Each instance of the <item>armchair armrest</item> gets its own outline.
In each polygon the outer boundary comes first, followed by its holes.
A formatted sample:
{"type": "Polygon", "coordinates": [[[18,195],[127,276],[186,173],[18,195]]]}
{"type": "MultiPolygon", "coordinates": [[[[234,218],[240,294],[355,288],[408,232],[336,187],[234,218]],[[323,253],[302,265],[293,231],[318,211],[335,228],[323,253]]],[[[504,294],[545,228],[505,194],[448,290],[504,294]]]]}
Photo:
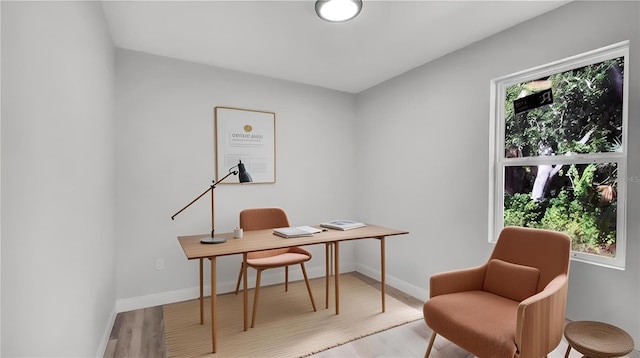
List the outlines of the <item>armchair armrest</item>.
{"type": "Polygon", "coordinates": [[[516,355],[521,358],[536,358],[545,356],[551,351],[556,348],[562,338],[565,319],[564,312],[565,312],[568,287],[568,277],[565,273],[557,276],[540,292],[526,299],[520,303],[518,307],[516,333],[515,341],[519,352],[526,352],[524,355],[516,355]]]}
{"type": "Polygon", "coordinates": [[[451,293],[476,290],[481,290],[483,285],[487,264],[476,267],[457,270],[439,273],[432,275],[430,279],[430,297],[451,293]]]}

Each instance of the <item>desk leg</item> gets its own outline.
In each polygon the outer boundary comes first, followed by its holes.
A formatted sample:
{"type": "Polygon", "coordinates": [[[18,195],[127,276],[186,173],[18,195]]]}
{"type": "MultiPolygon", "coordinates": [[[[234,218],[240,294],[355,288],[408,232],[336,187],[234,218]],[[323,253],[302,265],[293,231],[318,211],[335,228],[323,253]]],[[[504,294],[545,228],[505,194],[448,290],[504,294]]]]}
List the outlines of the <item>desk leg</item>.
{"type": "Polygon", "coordinates": [[[385,261],[385,237],[381,237],[380,240],[381,248],[380,246],[381,252],[381,296],[382,308],[382,312],[385,312],[385,292],[386,282],[385,261]]]}
{"type": "Polygon", "coordinates": [[[248,295],[247,290],[248,292],[247,275],[247,253],[243,253],[243,274],[242,272],[243,278],[243,305],[244,327],[244,331],[248,331],[248,295]]]}
{"type": "Polygon", "coordinates": [[[211,257],[211,327],[212,349],[213,353],[216,353],[217,343],[217,335],[216,312],[217,303],[216,282],[216,256],[211,257]]]}
{"type": "Polygon", "coordinates": [[[334,261],[335,268],[334,271],[335,275],[334,279],[335,285],[335,297],[336,315],[340,314],[339,313],[339,278],[340,274],[339,269],[339,243],[337,240],[334,244],[335,248],[334,249],[334,256],[335,254],[334,261]]]}
{"type": "Polygon", "coordinates": [[[199,259],[199,276],[200,294],[199,298],[200,310],[200,324],[204,324],[204,302],[203,304],[204,289],[203,285],[204,285],[203,273],[204,273],[203,263],[204,259],[200,258],[202,259],[199,259]]]}
{"type": "Polygon", "coordinates": [[[326,243],[325,246],[325,309],[329,309],[329,288],[330,268],[330,247],[331,243],[326,243]]]}

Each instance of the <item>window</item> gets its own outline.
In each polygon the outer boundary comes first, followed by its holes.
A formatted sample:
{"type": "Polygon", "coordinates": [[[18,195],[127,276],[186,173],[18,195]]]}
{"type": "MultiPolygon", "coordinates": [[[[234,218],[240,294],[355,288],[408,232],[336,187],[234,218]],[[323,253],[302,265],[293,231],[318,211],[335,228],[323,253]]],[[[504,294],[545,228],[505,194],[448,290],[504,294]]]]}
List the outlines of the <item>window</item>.
{"type": "Polygon", "coordinates": [[[489,240],[494,241],[504,226],[523,226],[549,229],[567,233],[572,238],[572,259],[623,269],[625,265],[627,126],[628,82],[625,77],[628,66],[628,40],[621,43],[491,81],[492,99],[491,120],[489,240]]]}

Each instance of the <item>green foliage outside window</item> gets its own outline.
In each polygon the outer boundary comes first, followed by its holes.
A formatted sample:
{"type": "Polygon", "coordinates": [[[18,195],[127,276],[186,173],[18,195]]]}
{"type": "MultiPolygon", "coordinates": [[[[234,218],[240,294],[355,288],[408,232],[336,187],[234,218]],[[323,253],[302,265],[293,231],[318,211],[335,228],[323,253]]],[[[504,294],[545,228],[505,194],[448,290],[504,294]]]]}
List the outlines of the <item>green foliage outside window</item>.
{"type": "MultiPolygon", "coordinates": [[[[543,228],[565,232],[572,237],[573,250],[605,256],[615,257],[617,204],[617,162],[563,163],[563,158],[580,154],[621,152],[622,134],[622,79],[624,75],[624,59],[622,57],[552,75],[539,80],[517,84],[506,88],[505,115],[505,149],[517,148],[518,156],[527,158],[551,155],[558,157],[557,169],[544,187],[544,195],[531,197],[536,173],[542,167],[523,163],[506,166],[504,170],[519,170],[522,183],[505,191],[504,200],[504,226],[510,225],[543,228]],[[515,114],[512,102],[516,99],[536,92],[536,86],[551,86],[554,100],[553,104],[537,108],[524,113],[515,114]]],[[[505,178],[505,187],[510,184],[505,178]]]]}
{"type": "Polygon", "coordinates": [[[603,195],[599,185],[594,185],[594,175],[597,169],[596,164],[590,164],[580,171],[576,165],[571,165],[563,175],[572,178],[573,186],[565,187],[560,190],[558,194],[548,200],[537,202],[531,199],[530,193],[519,193],[504,196],[504,225],[542,228],[568,233],[572,238],[572,250],[600,255],[609,256],[615,256],[617,200],[603,200],[603,195]]]}
{"type": "Polygon", "coordinates": [[[590,153],[609,152],[616,149],[615,143],[622,143],[622,99],[619,90],[624,73],[623,57],[556,74],[541,80],[550,82],[554,100],[553,105],[537,108],[525,113],[514,114],[513,101],[524,93],[529,94],[536,92],[529,89],[535,81],[514,85],[506,89],[505,114],[505,148],[518,145],[524,156],[537,156],[540,145],[554,146],[556,155],[571,153],[590,153]]]}

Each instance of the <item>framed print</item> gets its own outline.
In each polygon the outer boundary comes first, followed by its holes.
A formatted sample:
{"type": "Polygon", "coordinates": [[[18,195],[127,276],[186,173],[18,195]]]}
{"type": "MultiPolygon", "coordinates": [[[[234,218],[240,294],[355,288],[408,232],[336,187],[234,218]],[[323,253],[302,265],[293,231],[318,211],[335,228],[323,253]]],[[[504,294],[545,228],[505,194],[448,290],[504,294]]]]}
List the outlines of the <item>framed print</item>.
{"type": "Polygon", "coordinates": [[[216,175],[217,181],[228,173],[229,169],[237,164],[240,159],[252,177],[254,183],[275,183],[276,179],[275,160],[275,113],[264,111],[217,106],[214,111],[215,121],[216,161],[216,175]]]}

